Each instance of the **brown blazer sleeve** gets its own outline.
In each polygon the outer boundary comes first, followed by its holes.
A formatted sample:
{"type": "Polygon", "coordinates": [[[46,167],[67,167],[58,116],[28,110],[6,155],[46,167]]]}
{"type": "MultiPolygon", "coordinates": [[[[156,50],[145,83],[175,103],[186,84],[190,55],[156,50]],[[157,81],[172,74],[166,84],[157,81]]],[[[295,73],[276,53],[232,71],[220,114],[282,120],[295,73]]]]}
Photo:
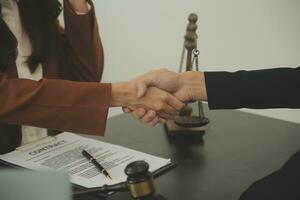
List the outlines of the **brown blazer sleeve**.
{"type": "Polygon", "coordinates": [[[44,79],[39,82],[25,79],[7,79],[5,74],[0,73],[0,123],[22,125],[27,125],[65,131],[90,134],[103,134],[105,127],[110,100],[111,88],[111,84],[87,83],[80,83],[69,81],[44,79]]]}
{"type": "Polygon", "coordinates": [[[65,65],[63,73],[63,78],[70,80],[81,81],[87,81],[100,82],[103,71],[104,57],[103,53],[103,49],[101,41],[99,34],[97,20],[96,20],[94,7],[92,1],[88,1],[92,8],[87,14],[81,15],[76,14],[73,10],[68,0],[64,0],[64,10],[65,28],[64,32],[65,40],[65,65]]]}

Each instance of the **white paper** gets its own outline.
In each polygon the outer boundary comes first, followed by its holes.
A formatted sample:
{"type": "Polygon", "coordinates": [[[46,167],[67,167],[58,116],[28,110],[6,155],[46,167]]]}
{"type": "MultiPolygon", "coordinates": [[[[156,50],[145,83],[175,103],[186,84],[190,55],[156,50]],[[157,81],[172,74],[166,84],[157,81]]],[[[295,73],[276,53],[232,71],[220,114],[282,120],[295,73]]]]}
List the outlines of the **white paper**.
{"type": "Polygon", "coordinates": [[[115,184],[126,180],[126,176],[124,172],[125,167],[131,162],[139,160],[143,160],[149,163],[152,172],[170,163],[170,159],[164,159],[116,145],[111,144],[79,136],[75,134],[65,132],[55,137],[56,138],[49,137],[32,144],[24,146],[18,150],[4,155],[0,155],[0,159],[10,163],[34,170],[64,170],[69,174],[71,182],[88,188],[93,187],[99,187],[105,184],[115,184]],[[99,163],[101,163],[111,176],[113,180],[110,180],[100,173],[98,169],[81,154],[82,149],[86,150],[96,158],[99,163]]]}

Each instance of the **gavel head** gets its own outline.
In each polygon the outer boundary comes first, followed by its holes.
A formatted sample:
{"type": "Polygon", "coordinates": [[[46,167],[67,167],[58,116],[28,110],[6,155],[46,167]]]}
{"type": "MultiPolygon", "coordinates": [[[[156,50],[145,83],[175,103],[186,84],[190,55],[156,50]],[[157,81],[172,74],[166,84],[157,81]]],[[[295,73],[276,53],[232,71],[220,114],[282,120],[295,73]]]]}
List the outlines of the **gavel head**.
{"type": "Polygon", "coordinates": [[[136,161],[134,162],[129,164],[125,169],[125,174],[128,176],[127,181],[128,188],[131,194],[134,199],[141,199],[146,198],[151,196],[155,193],[155,189],[154,187],[152,174],[149,171],[149,164],[144,161],[136,161]]]}

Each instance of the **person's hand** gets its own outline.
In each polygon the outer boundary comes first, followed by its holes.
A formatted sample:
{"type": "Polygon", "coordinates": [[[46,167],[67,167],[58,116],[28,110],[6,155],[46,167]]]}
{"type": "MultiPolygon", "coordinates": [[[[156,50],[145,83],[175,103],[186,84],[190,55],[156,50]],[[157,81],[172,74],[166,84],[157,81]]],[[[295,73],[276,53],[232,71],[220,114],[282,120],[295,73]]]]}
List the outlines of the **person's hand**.
{"type": "Polygon", "coordinates": [[[72,7],[76,13],[88,13],[89,9],[89,3],[88,5],[87,0],[68,0],[72,7]]]}
{"type": "Polygon", "coordinates": [[[189,71],[191,72],[178,73],[164,69],[159,70],[151,71],[135,79],[138,97],[142,97],[148,89],[146,88],[153,86],[162,89],[171,93],[183,102],[186,102],[198,100],[207,100],[206,88],[204,74],[203,72],[195,72],[189,71]]]}
{"type": "MultiPolygon", "coordinates": [[[[204,74],[201,72],[190,72],[178,73],[163,69],[158,70],[152,71],[146,74],[141,76],[136,79],[137,93],[139,97],[143,96],[149,86],[154,86],[165,90],[174,94],[175,97],[184,102],[199,100],[207,100],[206,88],[204,74]]],[[[146,112],[145,110],[141,109],[131,110],[127,108],[123,108],[123,111],[127,113],[131,113],[133,117],[143,122],[147,123],[151,125],[155,124],[157,116],[154,111],[150,111],[146,112]]],[[[161,117],[159,121],[162,121],[161,117]]]]}
{"type": "Polygon", "coordinates": [[[131,110],[135,110],[141,108],[145,109],[145,111],[151,110],[155,112],[156,118],[156,123],[159,122],[159,117],[166,119],[172,119],[179,114],[179,112],[183,107],[185,105],[172,95],[167,92],[157,88],[153,87],[149,87],[143,97],[139,98],[137,96],[137,91],[135,81],[129,81],[131,82],[118,83],[112,84],[111,106],[122,106],[127,108],[131,110]]]}
{"type": "Polygon", "coordinates": [[[124,107],[122,107],[123,112],[126,113],[131,114],[133,118],[134,118],[147,124],[152,127],[156,126],[158,123],[163,124],[164,124],[169,120],[158,116],[156,112],[152,110],[147,111],[143,108],[139,108],[135,110],[132,110],[128,108],[124,107]]]}
{"type": "MultiPolygon", "coordinates": [[[[146,92],[148,87],[151,86],[155,86],[159,85],[161,90],[162,89],[172,93],[176,91],[180,86],[179,74],[165,69],[159,69],[161,70],[157,70],[151,71],[141,76],[140,76],[134,80],[136,84],[137,90],[137,95],[138,97],[142,97],[145,93],[146,92]],[[158,76],[162,77],[161,78],[157,78],[158,76]],[[163,74],[163,76],[159,76],[162,74],[163,74]]],[[[165,119],[161,117],[158,118],[157,113],[153,110],[149,110],[148,112],[144,109],[143,108],[139,108],[135,110],[132,110],[126,107],[123,107],[123,112],[127,113],[131,113],[132,116],[137,119],[151,126],[155,126],[158,123],[166,123],[167,119],[165,119]]]]}
{"type": "Polygon", "coordinates": [[[181,86],[182,85],[182,81],[180,78],[180,74],[166,69],[160,69],[158,70],[154,70],[147,73],[136,78],[135,80],[137,91],[137,93],[138,97],[142,97],[146,92],[148,87],[153,86],[169,92],[172,93],[176,92],[181,86]]]}

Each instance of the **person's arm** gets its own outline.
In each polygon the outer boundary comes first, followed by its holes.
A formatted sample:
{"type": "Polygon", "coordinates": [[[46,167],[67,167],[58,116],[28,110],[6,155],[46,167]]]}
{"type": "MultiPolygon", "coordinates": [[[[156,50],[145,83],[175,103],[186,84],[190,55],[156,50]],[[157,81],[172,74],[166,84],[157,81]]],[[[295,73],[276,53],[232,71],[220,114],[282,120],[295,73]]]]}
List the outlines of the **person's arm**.
{"type": "Polygon", "coordinates": [[[111,84],[87,83],[83,83],[61,80],[53,80],[43,79],[40,81],[34,81],[26,79],[7,79],[5,74],[0,73],[0,122],[6,124],[27,125],[63,131],[68,131],[80,133],[103,135],[105,127],[107,115],[111,99],[111,84]]]}
{"type": "Polygon", "coordinates": [[[259,109],[268,108],[300,108],[300,67],[296,68],[280,68],[249,71],[240,71],[231,73],[229,72],[205,72],[205,79],[208,101],[210,109],[226,109],[249,108],[259,109]]]}
{"type": "Polygon", "coordinates": [[[179,110],[183,107],[182,103],[174,97],[166,92],[156,88],[149,88],[146,93],[142,98],[137,98],[135,85],[133,81],[109,84],[105,83],[98,83],[78,82],[62,80],[53,80],[43,79],[40,81],[36,81],[25,79],[7,79],[5,73],[0,73],[0,123],[20,125],[26,125],[63,131],[67,131],[86,134],[103,135],[105,129],[107,116],[109,107],[124,106],[134,109],[142,107],[148,110],[154,110],[160,115],[167,118],[172,118],[179,114],[179,110]]]}
{"type": "Polygon", "coordinates": [[[104,60],[103,49],[101,41],[99,34],[97,20],[95,16],[95,12],[94,7],[91,0],[87,1],[90,6],[90,10],[87,10],[87,4],[86,2],[82,5],[79,0],[64,0],[64,11],[65,27],[64,34],[66,42],[65,48],[64,57],[65,62],[63,72],[63,78],[69,80],[80,81],[99,82],[101,79],[103,71],[104,60]],[[84,14],[77,14],[82,13],[84,14]]]}
{"type": "MultiPolygon", "coordinates": [[[[279,68],[262,70],[230,72],[194,72],[176,73],[165,69],[157,70],[148,73],[137,78],[136,82],[139,96],[143,96],[149,86],[158,87],[173,93],[180,101],[186,102],[193,100],[197,100],[208,101],[209,109],[226,109],[249,108],[300,108],[300,67],[296,68],[279,68]]],[[[158,122],[153,120],[158,116],[152,111],[146,112],[143,108],[132,110],[123,107],[124,112],[130,113],[137,119],[152,125],[158,122]]]]}

